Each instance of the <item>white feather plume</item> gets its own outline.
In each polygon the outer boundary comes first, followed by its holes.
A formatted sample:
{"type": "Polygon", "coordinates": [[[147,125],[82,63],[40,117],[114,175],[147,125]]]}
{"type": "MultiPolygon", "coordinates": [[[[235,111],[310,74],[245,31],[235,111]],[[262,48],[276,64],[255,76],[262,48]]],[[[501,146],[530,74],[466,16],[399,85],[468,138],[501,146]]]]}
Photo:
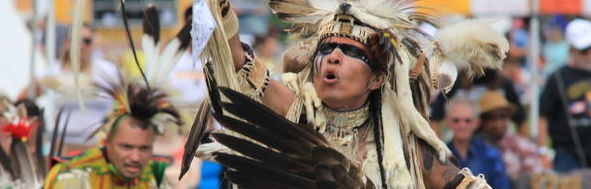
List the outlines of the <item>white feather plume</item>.
{"type": "Polygon", "coordinates": [[[172,70],[176,65],[178,62],[178,58],[174,59],[177,57],[177,54],[183,53],[178,51],[179,47],[181,43],[178,39],[175,38],[169,42],[160,54],[159,54],[157,63],[156,68],[154,73],[155,73],[151,78],[151,82],[155,82],[157,83],[165,80],[172,70]]]}
{"type": "Polygon", "coordinates": [[[142,46],[144,53],[145,59],[145,63],[144,65],[146,72],[147,77],[149,78],[154,75],[155,69],[155,64],[156,66],[158,60],[157,51],[157,47],[154,40],[152,36],[145,34],[144,34],[142,38],[142,46]]]}
{"type": "Polygon", "coordinates": [[[478,20],[466,20],[444,28],[443,28],[436,33],[435,39],[438,46],[443,53],[447,58],[460,66],[466,66],[469,70],[473,71],[475,75],[482,75],[484,71],[484,68],[499,68],[508,51],[509,47],[507,39],[500,33],[490,27],[486,21],[478,20]]]}

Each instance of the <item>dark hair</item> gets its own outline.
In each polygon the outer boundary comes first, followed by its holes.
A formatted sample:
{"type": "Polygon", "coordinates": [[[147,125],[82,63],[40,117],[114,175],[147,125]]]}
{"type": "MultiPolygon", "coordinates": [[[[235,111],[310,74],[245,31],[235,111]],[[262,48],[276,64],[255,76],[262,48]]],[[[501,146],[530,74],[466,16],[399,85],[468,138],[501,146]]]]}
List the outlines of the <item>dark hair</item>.
{"type": "Polygon", "coordinates": [[[15,103],[15,106],[20,106],[18,105],[24,104],[27,114],[29,117],[36,116],[40,116],[41,112],[41,110],[40,109],[32,99],[21,99],[15,103]]]}
{"type": "Polygon", "coordinates": [[[192,18],[193,11],[192,6],[189,6],[186,10],[185,8],[184,16],[185,22],[190,18],[192,18]]]}
{"type": "Polygon", "coordinates": [[[83,24],[83,28],[88,28],[91,32],[92,33],[94,34],[96,32],[96,28],[90,23],[84,22],[83,24]]]}

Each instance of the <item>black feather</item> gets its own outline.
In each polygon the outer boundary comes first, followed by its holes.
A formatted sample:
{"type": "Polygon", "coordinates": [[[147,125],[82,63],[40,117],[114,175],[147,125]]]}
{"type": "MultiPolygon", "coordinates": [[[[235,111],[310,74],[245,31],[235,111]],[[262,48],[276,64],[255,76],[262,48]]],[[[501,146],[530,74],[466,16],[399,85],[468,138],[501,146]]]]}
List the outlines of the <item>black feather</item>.
{"type": "Polygon", "coordinates": [[[37,164],[38,172],[38,178],[44,178],[48,170],[47,167],[47,162],[42,153],[43,147],[43,138],[45,131],[46,133],[45,128],[44,109],[41,109],[39,115],[39,120],[40,124],[37,128],[37,130],[35,138],[35,160],[37,164]]]}
{"type": "MultiPolygon", "coordinates": [[[[277,152],[271,149],[260,146],[252,142],[232,136],[220,133],[212,133],[212,135],[217,141],[233,150],[242,152],[245,155],[254,159],[260,160],[261,162],[265,162],[269,166],[274,167],[285,170],[291,170],[296,169],[300,172],[302,171],[308,173],[312,172],[312,167],[304,164],[281,153],[277,153],[277,152]]],[[[303,173],[301,176],[305,176],[303,173]]]]}
{"type": "Polygon", "coordinates": [[[150,90],[150,86],[144,71],[143,70],[138,60],[137,53],[131,33],[128,22],[127,14],[125,6],[125,0],[120,0],[122,18],[123,20],[125,30],[129,44],[132,50],[133,57],[136,65],[139,70],[148,90],[150,90]]]}
{"type": "Polygon", "coordinates": [[[281,183],[272,179],[263,178],[256,174],[246,174],[243,172],[239,172],[231,170],[224,171],[225,178],[229,179],[240,186],[240,188],[251,189],[258,189],[262,188],[269,189],[300,189],[306,187],[296,186],[292,186],[281,183]]]}
{"type": "Polygon", "coordinates": [[[281,134],[283,136],[298,138],[304,137],[303,139],[312,141],[315,143],[328,145],[328,142],[319,133],[308,130],[305,130],[294,123],[277,114],[270,109],[254,101],[245,95],[227,88],[220,87],[221,92],[233,102],[231,103],[222,103],[225,110],[246,120],[260,126],[281,134]],[[251,111],[244,111],[248,109],[251,111]],[[277,124],[282,123],[284,124],[277,124]]]}
{"type": "Polygon", "coordinates": [[[221,105],[221,99],[219,90],[216,79],[215,79],[214,75],[214,71],[212,63],[206,63],[204,67],[204,74],[206,79],[206,83],[211,104],[212,108],[215,113],[223,114],[223,111],[221,105]]]}
{"type": "Polygon", "coordinates": [[[151,4],[145,9],[144,13],[143,22],[143,30],[144,34],[146,34],[152,36],[154,40],[154,44],[158,44],[160,37],[160,27],[159,12],[155,5],[151,4]]]}
{"type": "MultiPolygon", "coordinates": [[[[201,103],[199,110],[196,116],[194,121],[187,141],[184,147],[184,151],[183,158],[181,166],[181,171],[179,176],[179,180],[184,176],[190,167],[191,162],[195,153],[203,138],[209,125],[209,117],[208,112],[211,108],[215,112],[222,113],[221,98],[218,90],[218,86],[216,81],[213,75],[213,69],[211,63],[206,63],[203,69],[206,79],[206,83],[208,90],[210,100],[209,102],[205,101],[201,103]]],[[[189,26],[186,24],[179,34],[179,38],[183,32],[189,26]]],[[[186,22],[190,24],[190,19],[186,22]]]]}
{"type": "Polygon", "coordinates": [[[283,152],[302,151],[297,149],[301,149],[302,145],[298,145],[296,146],[287,144],[289,143],[279,136],[266,130],[262,130],[251,124],[229,117],[225,116],[221,116],[218,114],[213,114],[217,121],[227,128],[231,130],[235,131],[250,138],[254,138],[258,141],[268,146],[283,152]]]}
{"type": "Polygon", "coordinates": [[[218,86],[216,81],[213,75],[213,69],[211,63],[206,63],[203,69],[206,79],[206,83],[208,90],[210,100],[209,102],[205,101],[202,102],[197,113],[189,134],[188,139],[184,147],[183,159],[181,166],[181,171],[179,176],[179,180],[185,175],[188,170],[193,159],[195,153],[203,138],[210,123],[210,115],[208,112],[212,107],[214,112],[222,113],[221,98],[218,90],[218,86]]]}
{"type": "Polygon", "coordinates": [[[233,169],[235,169],[242,174],[249,175],[249,174],[256,175],[259,179],[263,179],[268,178],[269,180],[273,180],[277,182],[284,183],[288,186],[296,186],[299,188],[313,188],[314,184],[314,180],[296,175],[290,173],[283,170],[272,167],[265,163],[260,162],[234,155],[227,154],[223,153],[214,153],[214,159],[219,162],[233,169]]]}
{"type": "Polygon", "coordinates": [[[192,19],[191,17],[187,19],[183,27],[178,33],[176,37],[181,43],[181,45],[179,47],[179,51],[183,51],[187,49],[191,44],[192,39],[190,33],[190,31],[192,27],[192,19]]]}
{"type": "Polygon", "coordinates": [[[62,115],[63,115],[64,108],[62,105],[59,110],[57,116],[56,121],[55,121],[51,140],[49,156],[52,157],[56,155],[55,151],[58,144],[57,142],[58,138],[59,128],[62,115]]]}
{"type": "Polygon", "coordinates": [[[62,129],[60,139],[59,146],[56,152],[56,157],[60,157],[62,156],[63,148],[65,141],[65,136],[69,122],[71,114],[69,111],[65,121],[64,125],[62,129]]]}
{"type": "Polygon", "coordinates": [[[185,143],[183,157],[181,165],[181,171],[179,177],[179,181],[184,176],[189,169],[191,163],[194,158],[194,154],[201,142],[210,123],[210,115],[208,112],[211,108],[211,104],[207,100],[203,100],[199,106],[199,110],[196,115],[189,134],[187,142],[185,143]]]}

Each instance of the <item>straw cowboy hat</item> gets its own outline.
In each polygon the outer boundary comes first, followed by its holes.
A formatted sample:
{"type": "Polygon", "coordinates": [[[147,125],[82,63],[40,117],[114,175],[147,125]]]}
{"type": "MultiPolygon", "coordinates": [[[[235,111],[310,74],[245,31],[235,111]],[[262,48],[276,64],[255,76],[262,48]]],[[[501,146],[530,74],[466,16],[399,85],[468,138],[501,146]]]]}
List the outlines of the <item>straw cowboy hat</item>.
{"type": "Polygon", "coordinates": [[[494,110],[501,109],[507,109],[507,110],[511,115],[516,111],[516,107],[514,105],[507,101],[507,100],[503,94],[497,91],[488,91],[483,94],[483,95],[480,100],[480,110],[481,114],[484,114],[494,110]]]}

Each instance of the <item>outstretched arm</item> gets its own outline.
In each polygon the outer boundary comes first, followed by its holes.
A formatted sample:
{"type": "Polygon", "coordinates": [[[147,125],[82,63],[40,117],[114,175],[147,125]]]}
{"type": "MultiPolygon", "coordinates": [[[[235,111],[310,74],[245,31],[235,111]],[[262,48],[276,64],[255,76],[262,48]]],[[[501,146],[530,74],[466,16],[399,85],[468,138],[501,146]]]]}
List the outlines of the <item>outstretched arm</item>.
{"type": "Polygon", "coordinates": [[[418,143],[419,151],[420,155],[423,166],[423,177],[425,185],[425,188],[434,188],[439,189],[443,188],[447,189],[464,188],[468,188],[468,186],[475,186],[475,188],[491,188],[486,184],[485,180],[475,177],[469,172],[465,172],[468,170],[461,170],[451,161],[456,161],[452,159],[454,158],[449,158],[446,162],[442,162],[438,160],[436,152],[425,142],[420,139],[418,143]],[[467,176],[463,175],[467,173],[467,176]]]}
{"type": "Polygon", "coordinates": [[[245,58],[245,52],[243,48],[238,34],[235,34],[235,35],[230,38],[229,38],[228,42],[230,46],[230,49],[232,53],[232,55],[234,66],[236,71],[240,70],[244,65],[246,59],[245,58]]]}
{"type": "MultiPolygon", "coordinates": [[[[225,33],[228,35],[232,35],[228,41],[232,55],[235,70],[238,71],[244,67],[246,62],[248,61],[246,57],[246,49],[244,49],[238,33],[238,23],[237,19],[234,18],[235,14],[232,9],[228,0],[221,0],[220,3],[222,9],[222,14],[227,13],[223,16],[225,28],[229,26],[230,30],[225,33]],[[228,11],[223,11],[223,10],[229,7],[228,11]]],[[[268,84],[266,87],[260,100],[265,105],[281,115],[285,115],[293,101],[294,93],[284,85],[277,81],[270,79],[268,84]]],[[[255,69],[259,69],[260,67],[255,66],[255,69]]]]}

